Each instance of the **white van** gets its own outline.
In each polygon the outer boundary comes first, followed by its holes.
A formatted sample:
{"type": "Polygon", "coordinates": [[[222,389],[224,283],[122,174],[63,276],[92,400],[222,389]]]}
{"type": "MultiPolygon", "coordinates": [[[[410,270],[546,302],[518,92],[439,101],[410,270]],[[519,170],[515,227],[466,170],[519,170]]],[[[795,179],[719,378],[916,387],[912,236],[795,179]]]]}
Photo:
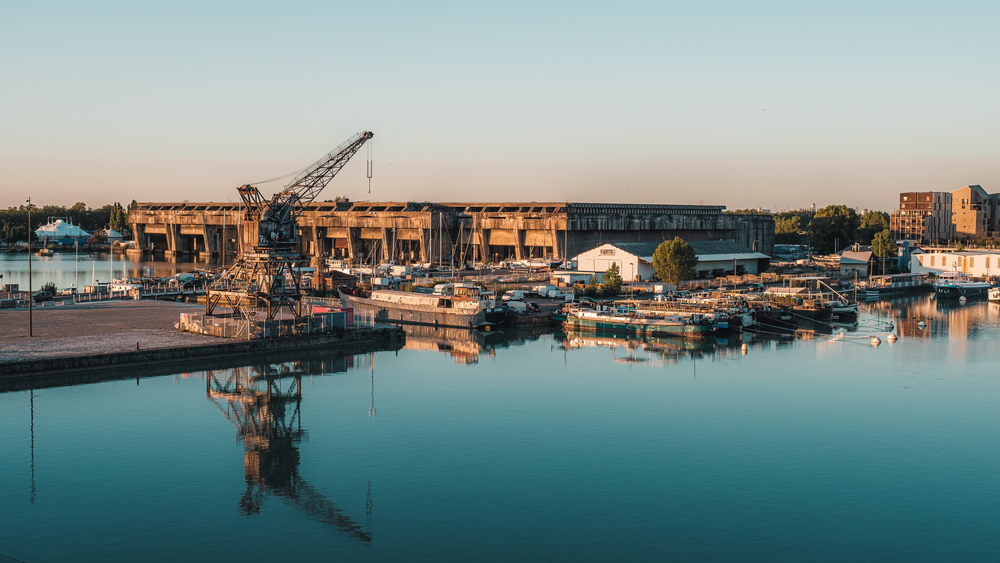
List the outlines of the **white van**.
{"type": "Polygon", "coordinates": [[[536,294],[542,297],[547,297],[551,291],[556,290],[556,286],[549,284],[542,285],[536,286],[535,290],[536,294]]]}
{"type": "Polygon", "coordinates": [[[515,301],[522,301],[524,298],[524,292],[521,290],[509,290],[502,296],[502,300],[506,302],[515,301]]]}

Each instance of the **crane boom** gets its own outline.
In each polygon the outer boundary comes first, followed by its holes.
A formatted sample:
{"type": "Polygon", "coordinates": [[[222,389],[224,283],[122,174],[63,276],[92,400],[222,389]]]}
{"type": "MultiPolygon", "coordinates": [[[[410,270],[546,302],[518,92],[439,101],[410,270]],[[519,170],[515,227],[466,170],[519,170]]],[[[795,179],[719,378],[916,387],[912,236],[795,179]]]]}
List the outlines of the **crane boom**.
{"type": "Polygon", "coordinates": [[[333,178],[374,134],[366,131],[358,133],[300,173],[281,191],[275,194],[267,201],[255,186],[245,185],[238,190],[246,206],[245,221],[253,223],[256,228],[256,241],[250,245],[260,248],[270,248],[297,244],[297,219],[305,207],[312,202],[333,178]]]}

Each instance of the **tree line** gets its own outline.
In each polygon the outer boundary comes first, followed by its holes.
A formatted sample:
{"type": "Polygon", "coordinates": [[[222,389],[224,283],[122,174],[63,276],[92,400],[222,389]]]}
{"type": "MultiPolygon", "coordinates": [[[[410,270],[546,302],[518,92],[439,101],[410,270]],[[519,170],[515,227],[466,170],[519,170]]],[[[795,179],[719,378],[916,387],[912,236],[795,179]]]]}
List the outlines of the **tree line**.
{"type": "Polygon", "coordinates": [[[48,205],[40,207],[32,206],[30,217],[31,225],[28,224],[28,208],[26,204],[0,211],[0,239],[8,243],[27,241],[30,233],[32,240],[38,240],[34,235],[35,230],[47,223],[50,217],[68,218],[73,224],[91,233],[100,229],[110,228],[127,236],[131,234],[128,224],[128,215],[138,204],[133,200],[128,206],[124,207],[119,203],[108,204],[98,208],[91,208],[81,201],[70,207],[48,205]]]}
{"type": "Polygon", "coordinates": [[[809,210],[788,211],[773,214],[775,222],[775,242],[779,244],[792,244],[809,245],[821,254],[831,254],[837,252],[854,243],[871,245],[874,239],[883,232],[889,230],[889,214],[881,211],[869,211],[860,215],[853,209],[844,205],[831,205],[815,211],[809,210]]]}

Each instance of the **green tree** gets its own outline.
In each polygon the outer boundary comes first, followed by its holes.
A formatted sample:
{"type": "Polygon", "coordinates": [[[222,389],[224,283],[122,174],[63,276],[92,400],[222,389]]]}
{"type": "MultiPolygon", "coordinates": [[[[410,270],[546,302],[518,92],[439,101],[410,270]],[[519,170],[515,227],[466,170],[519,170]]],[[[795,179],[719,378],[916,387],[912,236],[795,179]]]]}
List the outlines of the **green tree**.
{"type": "Polygon", "coordinates": [[[752,215],[771,215],[771,212],[764,211],[757,209],[748,208],[748,209],[725,210],[724,213],[729,214],[752,215]]]}
{"type": "Polygon", "coordinates": [[[775,217],[775,242],[779,244],[799,244],[803,241],[801,235],[802,229],[801,218],[796,215],[785,217],[775,217]]]}
{"type": "Polygon", "coordinates": [[[41,286],[40,291],[46,291],[55,294],[57,291],[56,283],[52,282],[47,282],[41,286]]]}
{"type": "Polygon", "coordinates": [[[679,237],[675,237],[672,241],[665,241],[658,246],[653,255],[653,266],[659,279],[677,287],[685,280],[695,277],[697,272],[696,267],[698,260],[694,248],[679,237]]]}
{"type": "Polygon", "coordinates": [[[603,281],[602,286],[605,294],[609,296],[614,296],[620,294],[623,282],[620,273],[620,268],[616,262],[612,262],[610,266],[606,271],[603,277],[603,281]]]}
{"type": "Polygon", "coordinates": [[[882,264],[882,271],[885,272],[885,258],[897,255],[897,249],[895,241],[891,235],[889,228],[877,233],[871,242],[872,251],[880,260],[882,264]]]}
{"type": "Polygon", "coordinates": [[[110,229],[120,232],[124,231],[128,225],[128,218],[127,214],[121,205],[122,204],[116,202],[112,207],[110,211],[108,224],[110,229]]]}
{"type": "Polygon", "coordinates": [[[91,240],[92,244],[99,245],[107,243],[107,236],[105,230],[99,230],[94,232],[91,240]]]}
{"type": "Polygon", "coordinates": [[[600,292],[600,287],[597,281],[596,276],[591,276],[589,282],[586,286],[584,291],[584,295],[592,297],[595,296],[599,296],[600,292]]]}
{"type": "Polygon", "coordinates": [[[811,244],[822,254],[830,254],[840,250],[837,246],[844,247],[855,242],[860,222],[860,218],[854,210],[844,205],[831,205],[819,210],[809,224],[808,231],[811,244]]]}
{"type": "Polygon", "coordinates": [[[857,238],[858,242],[870,241],[881,232],[890,228],[889,221],[889,214],[881,211],[869,211],[860,216],[860,223],[857,238]]]}

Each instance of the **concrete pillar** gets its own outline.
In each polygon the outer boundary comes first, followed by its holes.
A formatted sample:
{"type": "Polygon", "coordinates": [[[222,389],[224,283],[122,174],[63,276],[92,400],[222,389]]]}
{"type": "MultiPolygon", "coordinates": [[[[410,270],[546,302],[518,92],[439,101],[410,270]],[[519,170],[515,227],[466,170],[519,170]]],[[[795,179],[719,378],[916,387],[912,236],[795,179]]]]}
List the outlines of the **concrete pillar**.
{"type": "Polygon", "coordinates": [[[390,248],[391,234],[391,229],[387,228],[382,228],[381,231],[382,239],[383,257],[383,261],[387,262],[392,259],[392,256],[394,252],[394,249],[390,248]]]}
{"type": "Polygon", "coordinates": [[[178,231],[180,227],[178,224],[166,224],[167,250],[164,251],[164,259],[168,261],[176,260],[181,256],[182,252],[179,247],[180,241],[180,236],[178,231]]]}
{"type": "Polygon", "coordinates": [[[349,227],[347,229],[346,227],[347,239],[348,258],[353,261],[356,259],[355,247],[356,249],[354,231],[356,230],[349,227]]]}
{"type": "Polygon", "coordinates": [[[126,255],[129,260],[136,261],[141,261],[147,245],[146,243],[145,224],[140,223],[132,224],[132,230],[134,234],[134,245],[126,250],[126,255]]]}
{"type": "Polygon", "coordinates": [[[525,242],[526,232],[523,228],[515,228],[515,256],[518,261],[525,258],[526,251],[524,246],[525,242]]]}
{"type": "Polygon", "coordinates": [[[217,229],[210,227],[207,225],[203,225],[202,230],[202,234],[204,245],[198,253],[198,261],[207,261],[211,259],[216,246],[215,241],[217,229]]]}
{"type": "Polygon", "coordinates": [[[485,263],[486,262],[492,261],[493,257],[490,242],[491,229],[481,229],[480,232],[481,253],[482,251],[481,261],[485,263]]]}
{"type": "Polygon", "coordinates": [[[423,228],[419,228],[420,246],[420,256],[419,260],[423,263],[430,262],[428,255],[428,249],[427,230],[423,228]]]}

